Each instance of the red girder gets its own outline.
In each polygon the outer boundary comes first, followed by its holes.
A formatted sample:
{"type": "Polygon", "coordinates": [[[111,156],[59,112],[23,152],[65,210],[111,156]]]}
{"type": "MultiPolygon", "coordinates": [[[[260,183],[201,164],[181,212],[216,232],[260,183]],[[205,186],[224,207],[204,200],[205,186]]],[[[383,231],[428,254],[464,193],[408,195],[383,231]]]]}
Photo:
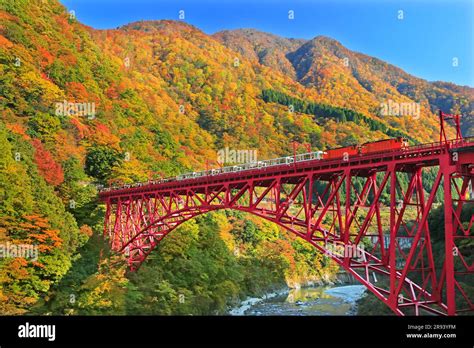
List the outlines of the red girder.
{"type": "Polygon", "coordinates": [[[363,284],[398,315],[416,315],[428,313],[450,315],[466,311],[474,311],[473,299],[469,297],[463,281],[474,274],[471,252],[466,257],[466,241],[473,237],[474,217],[463,223],[461,216],[463,206],[474,203],[469,195],[469,186],[474,187],[474,139],[459,139],[455,141],[415,146],[407,149],[354,157],[347,160],[314,160],[245,171],[162,183],[151,183],[135,187],[101,191],[100,198],[106,203],[105,234],[109,237],[113,249],[126,255],[132,270],[136,270],[164,237],[182,223],[197,216],[214,210],[233,209],[253,214],[273,222],[302,238],[331,258],[363,284]],[[437,193],[443,193],[445,228],[444,238],[445,252],[441,257],[434,254],[432,248],[432,237],[428,225],[428,216],[433,207],[437,193]],[[421,175],[428,170],[437,170],[435,181],[426,198],[421,175]],[[389,198],[389,206],[382,204],[382,197],[389,198]],[[405,188],[400,181],[403,176],[409,184],[405,188]]]}

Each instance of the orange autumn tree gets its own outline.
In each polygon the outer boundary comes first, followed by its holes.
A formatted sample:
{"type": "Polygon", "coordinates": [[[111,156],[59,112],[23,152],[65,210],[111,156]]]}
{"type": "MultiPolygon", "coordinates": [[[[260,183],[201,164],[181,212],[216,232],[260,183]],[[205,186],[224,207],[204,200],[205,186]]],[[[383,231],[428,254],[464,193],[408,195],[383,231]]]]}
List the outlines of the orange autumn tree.
{"type": "Polygon", "coordinates": [[[37,245],[39,253],[50,252],[55,248],[59,248],[62,244],[62,240],[59,236],[59,230],[52,229],[47,219],[38,215],[25,215],[23,222],[19,224],[18,229],[23,235],[22,242],[30,244],[37,245]]]}
{"type": "Polygon", "coordinates": [[[12,219],[0,219],[0,229],[5,230],[10,245],[28,245],[37,250],[29,255],[16,255],[16,257],[6,257],[0,263],[0,281],[2,285],[0,289],[0,312],[7,314],[22,314],[32,305],[37,302],[41,295],[48,291],[53,282],[67,271],[69,265],[62,260],[53,261],[52,255],[57,254],[58,250],[62,245],[62,240],[59,236],[59,230],[51,228],[48,220],[40,215],[32,214],[23,216],[14,223],[12,219]]]}

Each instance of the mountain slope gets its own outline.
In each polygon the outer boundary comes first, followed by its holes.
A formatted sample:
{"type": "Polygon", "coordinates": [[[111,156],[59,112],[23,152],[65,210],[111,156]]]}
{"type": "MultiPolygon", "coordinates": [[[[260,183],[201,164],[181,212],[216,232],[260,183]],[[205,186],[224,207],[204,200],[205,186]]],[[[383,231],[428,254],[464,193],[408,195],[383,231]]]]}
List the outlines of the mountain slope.
{"type": "MultiPolygon", "coordinates": [[[[276,284],[320,279],[324,275],[333,276],[335,267],[321,263],[321,256],[309,249],[303,258],[294,251],[301,248],[300,242],[283,231],[256,218],[229,213],[216,214],[183,226],[170,241],[160,246],[160,259],[149,258],[150,268],[135,278],[125,274],[125,264],[116,257],[109,257],[105,246],[89,236],[102,234],[104,207],[97,202],[97,184],[130,182],[205,168],[206,164],[217,166],[217,149],[227,146],[236,149],[258,148],[261,158],[290,153],[291,139],[309,140],[312,134],[321,135],[321,127],[313,122],[313,115],[289,116],[286,107],[266,103],[261,99],[262,90],[269,88],[302,95],[304,88],[286,77],[241,57],[239,66],[234,65],[235,53],[195,28],[183,23],[164,21],[132,24],[117,30],[97,31],[78,23],[58,2],[34,3],[24,0],[1,2],[0,10],[0,242],[5,243],[33,243],[38,239],[42,254],[36,261],[25,258],[1,258],[0,263],[0,313],[17,314],[31,311],[36,303],[38,313],[81,314],[153,313],[158,314],[186,313],[205,314],[225,311],[230,303],[241,296],[259,293],[276,284]],[[144,279],[158,279],[161,291],[167,294],[156,301],[155,287],[141,288],[144,279]],[[179,269],[190,269],[190,273],[166,272],[171,262],[179,269]],[[180,306],[176,299],[183,292],[187,297],[187,307],[180,306]],[[78,104],[91,106],[84,115],[78,104]],[[208,271],[207,282],[197,277],[208,271]],[[241,258],[234,255],[234,249],[240,250],[241,258]]],[[[315,145],[321,146],[320,137],[315,136],[315,145]]]]}
{"type": "Polygon", "coordinates": [[[362,107],[357,99],[362,100],[373,108],[379,109],[381,103],[388,103],[388,100],[396,100],[400,102],[419,102],[424,108],[424,116],[431,117],[440,109],[446,112],[460,112],[466,116],[463,122],[463,131],[466,136],[474,136],[474,88],[442,82],[429,82],[411,75],[398,68],[379,59],[349,50],[335,40],[321,36],[305,41],[280,38],[264,33],[252,31],[252,36],[239,30],[216,33],[214,37],[230,48],[243,52],[248,52],[248,47],[258,47],[258,51],[280,51],[278,58],[270,63],[264,60],[259,60],[260,63],[276,69],[306,86],[315,88],[319,93],[326,96],[335,104],[356,108],[362,107]],[[291,42],[293,45],[278,45],[277,42],[291,42]],[[261,40],[269,35],[273,40],[261,40]]]}
{"type": "Polygon", "coordinates": [[[221,31],[213,35],[216,40],[223,42],[226,46],[239,53],[246,58],[252,60],[257,61],[262,64],[270,67],[274,70],[294,78],[296,77],[296,72],[292,64],[286,59],[286,54],[295,50],[305,42],[305,40],[299,39],[289,39],[251,29],[240,29],[236,30],[227,30],[221,31]]]}

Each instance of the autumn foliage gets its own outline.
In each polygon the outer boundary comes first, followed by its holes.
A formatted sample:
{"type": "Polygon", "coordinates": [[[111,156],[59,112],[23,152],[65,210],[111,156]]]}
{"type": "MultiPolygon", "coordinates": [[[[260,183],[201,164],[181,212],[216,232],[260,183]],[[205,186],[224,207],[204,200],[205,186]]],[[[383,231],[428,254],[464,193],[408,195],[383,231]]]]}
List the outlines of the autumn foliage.
{"type": "Polygon", "coordinates": [[[126,183],[200,170],[217,165],[217,151],[222,148],[257,149],[259,160],[292,154],[292,142],[310,143],[313,150],[379,139],[398,132],[426,142],[436,137],[437,119],[431,110],[442,106],[447,111],[459,100],[463,100],[462,111],[472,104],[472,89],[442,83],[431,83],[415,78],[384,62],[348,50],[328,37],[309,40],[289,40],[267,35],[239,31],[211,36],[188,24],[169,20],[138,22],[113,30],[95,30],[69,18],[66,8],[57,1],[2,1],[0,12],[0,68],[2,117],[0,121],[0,240],[38,245],[42,256],[35,262],[20,258],[0,260],[0,314],[28,313],[35,304],[45,313],[66,314],[197,314],[224,313],[230,304],[247,295],[259,295],[271,287],[300,283],[336,274],[337,268],[311,247],[266,221],[235,212],[210,214],[182,226],[163,241],[153,258],[135,275],[126,275],[124,264],[108,255],[104,240],[96,236],[102,233],[104,212],[97,200],[97,184],[126,183]],[[396,117],[381,118],[376,111],[382,97],[399,101],[411,101],[421,95],[423,115],[419,120],[396,117]],[[55,104],[64,103],[95,103],[95,116],[55,114],[55,104]],[[341,63],[341,51],[355,64],[347,68],[341,63]],[[69,300],[72,288],[79,296],[74,308],[69,300]],[[187,298],[185,304],[179,302],[181,294],[187,298]]]}
{"type": "Polygon", "coordinates": [[[32,141],[33,146],[35,149],[35,154],[34,158],[37,165],[39,171],[48,184],[56,186],[62,183],[64,179],[63,171],[60,164],[56,163],[52,156],[50,152],[46,150],[44,146],[37,138],[32,141]]]}

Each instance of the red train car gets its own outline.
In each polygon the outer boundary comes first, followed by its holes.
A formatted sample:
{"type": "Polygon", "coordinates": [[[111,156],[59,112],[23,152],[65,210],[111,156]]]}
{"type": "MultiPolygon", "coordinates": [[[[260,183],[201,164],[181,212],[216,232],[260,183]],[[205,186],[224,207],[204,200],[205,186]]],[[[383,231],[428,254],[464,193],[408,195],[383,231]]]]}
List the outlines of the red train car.
{"type": "Polygon", "coordinates": [[[397,137],[399,138],[388,139],[362,144],[360,148],[360,153],[363,154],[382,152],[393,150],[405,149],[408,145],[407,139],[401,137],[397,137]]]}
{"type": "Polygon", "coordinates": [[[359,154],[359,146],[357,145],[353,145],[351,146],[343,147],[334,149],[330,149],[326,150],[324,155],[324,159],[332,159],[343,158],[346,153],[349,157],[351,157],[359,154]]]}

